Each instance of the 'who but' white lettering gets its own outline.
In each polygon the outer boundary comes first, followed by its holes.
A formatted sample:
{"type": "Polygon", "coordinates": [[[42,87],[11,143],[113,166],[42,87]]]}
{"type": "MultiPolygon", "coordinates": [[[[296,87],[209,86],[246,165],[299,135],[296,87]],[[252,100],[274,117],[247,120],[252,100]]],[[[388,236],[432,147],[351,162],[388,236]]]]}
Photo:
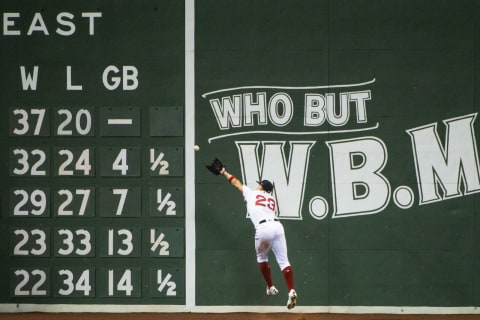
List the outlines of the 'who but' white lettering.
{"type": "Polygon", "coordinates": [[[267,114],[269,122],[278,127],[286,126],[293,119],[293,102],[291,98],[288,94],[280,92],[275,94],[267,101],[266,93],[261,92],[256,94],[256,99],[253,99],[252,93],[247,93],[240,95],[236,95],[213,99],[209,100],[212,109],[220,129],[225,130],[232,128],[238,128],[243,126],[253,126],[256,118],[258,125],[267,125],[267,114]]]}
{"type": "Polygon", "coordinates": [[[445,147],[443,147],[437,132],[437,122],[405,131],[411,136],[417,179],[419,191],[419,205],[456,197],[462,196],[461,186],[463,182],[465,195],[480,192],[479,161],[474,129],[473,124],[478,113],[474,113],[463,116],[444,120],[446,127],[445,147]]]}

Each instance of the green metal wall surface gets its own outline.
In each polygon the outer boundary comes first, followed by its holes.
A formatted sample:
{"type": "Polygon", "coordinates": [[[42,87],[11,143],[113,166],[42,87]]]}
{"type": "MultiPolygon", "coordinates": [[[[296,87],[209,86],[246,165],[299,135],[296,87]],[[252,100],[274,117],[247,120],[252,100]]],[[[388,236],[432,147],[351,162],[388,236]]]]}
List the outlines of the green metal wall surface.
{"type": "Polygon", "coordinates": [[[252,224],[247,220],[242,196],[223,179],[213,176],[203,167],[216,155],[225,162],[228,169],[252,187],[260,176],[274,181],[278,205],[278,214],[285,226],[290,259],[294,268],[299,304],[313,306],[473,306],[479,304],[479,222],[478,209],[479,174],[477,143],[478,134],[479,44],[479,1],[399,1],[199,1],[196,6],[196,141],[202,145],[202,153],[196,158],[197,300],[198,305],[283,305],[287,288],[272,256],[271,261],[274,281],[283,294],[274,298],[259,296],[265,285],[255,262],[252,224]]]}

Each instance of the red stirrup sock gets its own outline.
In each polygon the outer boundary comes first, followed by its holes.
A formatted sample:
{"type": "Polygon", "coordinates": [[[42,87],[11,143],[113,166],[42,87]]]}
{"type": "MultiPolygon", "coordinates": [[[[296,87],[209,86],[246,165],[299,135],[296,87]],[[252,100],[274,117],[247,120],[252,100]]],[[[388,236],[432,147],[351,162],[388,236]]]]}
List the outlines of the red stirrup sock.
{"type": "Polygon", "coordinates": [[[293,270],[291,266],[288,266],[282,270],[282,272],[284,276],[286,284],[287,284],[288,290],[289,291],[292,289],[294,289],[294,285],[293,270]]]}
{"type": "Polygon", "coordinates": [[[269,262],[261,262],[263,263],[258,263],[260,270],[267,284],[267,285],[269,289],[272,285],[273,286],[271,275],[270,267],[268,263],[269,262]]]}

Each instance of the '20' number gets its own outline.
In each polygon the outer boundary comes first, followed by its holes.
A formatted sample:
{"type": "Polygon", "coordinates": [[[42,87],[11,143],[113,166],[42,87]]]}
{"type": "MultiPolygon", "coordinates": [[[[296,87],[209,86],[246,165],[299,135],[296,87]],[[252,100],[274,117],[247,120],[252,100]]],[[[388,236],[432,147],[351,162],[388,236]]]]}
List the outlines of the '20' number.
{"type": "Polygon", "coordinates": [[[273,211],[275,211],[275,209],[276,203],[274,198],[270,197],[268,197],[268,198],[260,194],[259,193],[256,197],[256,200],[255,205],[258,206],[266,207],[273,211]]]}

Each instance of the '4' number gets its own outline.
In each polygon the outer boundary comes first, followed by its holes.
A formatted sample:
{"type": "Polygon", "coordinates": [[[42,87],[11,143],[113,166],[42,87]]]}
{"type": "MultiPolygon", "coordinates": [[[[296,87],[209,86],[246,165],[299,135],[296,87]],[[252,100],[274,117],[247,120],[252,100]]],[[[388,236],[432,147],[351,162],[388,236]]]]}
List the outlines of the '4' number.
{"type": "Polygon", "coordinates": [[[112,168],[114,170],[120,171],[121,173],[121,175],[126,175],[129,167],[127,163],[127,149],[121,149],[119,153],[113,163],[112,168]]]}

